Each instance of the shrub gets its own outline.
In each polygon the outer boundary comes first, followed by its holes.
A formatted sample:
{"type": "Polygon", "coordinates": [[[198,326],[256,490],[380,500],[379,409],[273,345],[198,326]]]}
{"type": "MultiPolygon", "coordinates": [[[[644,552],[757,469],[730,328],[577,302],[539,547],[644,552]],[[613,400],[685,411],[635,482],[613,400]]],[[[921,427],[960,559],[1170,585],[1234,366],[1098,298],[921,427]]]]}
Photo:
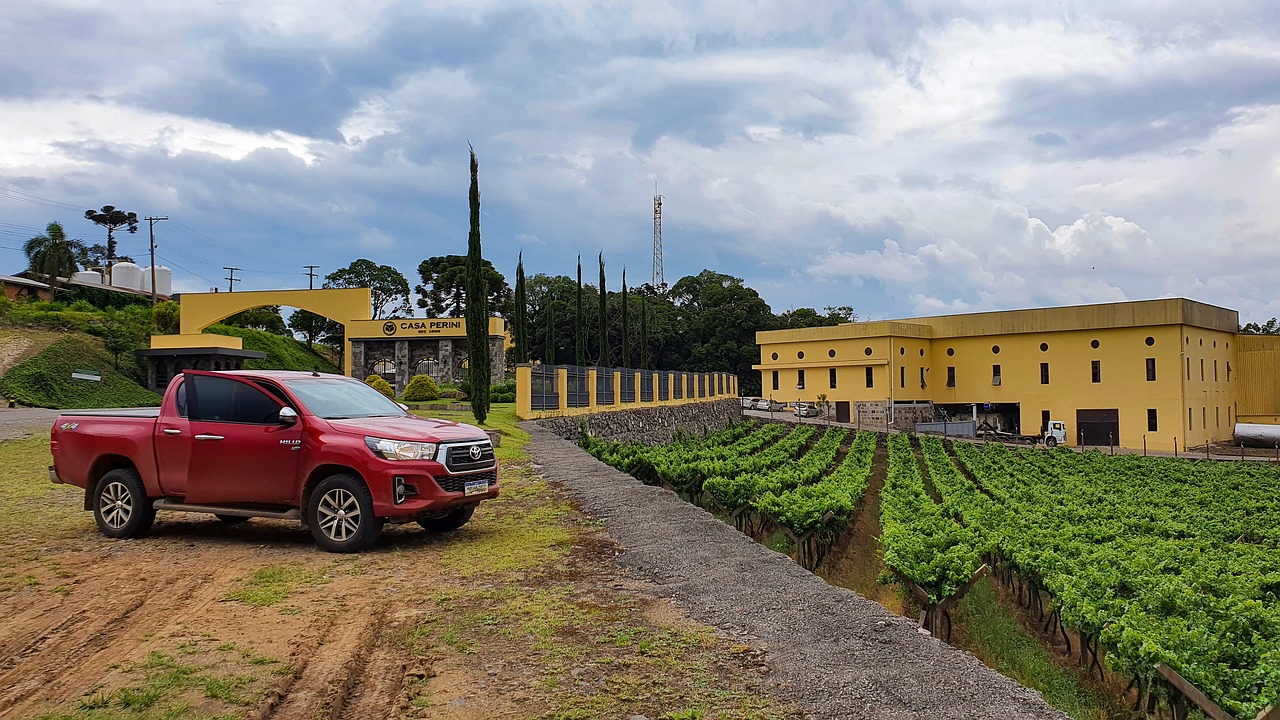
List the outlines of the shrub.
{"type": "Polygon", "coordinates": [[[391,399],[395,400],[395,392],[393,386],[386,380],[377,374],[371,374],[366,378],[365,382],[372,387],[391,399]]]}
{"type": "Polygon", "coordinates": [[[438,400],[441,396],[440,388],[430,376],[422,374],[413,377],[407,385],[403,395],[403,400],[415,402],[438,400]]]}
{"type": "Polygon", "coordinates": [[[510,403],[515,402],[515,393],[503,393],[492,396],[492,402],[497,403],[510,403]]]}
{"type": "Polygon", "coordinates": [[[73,301],[68,308],[69,310],[77,312],[96,312],[97,308],[87,301],[81,300],[73,301]]]}

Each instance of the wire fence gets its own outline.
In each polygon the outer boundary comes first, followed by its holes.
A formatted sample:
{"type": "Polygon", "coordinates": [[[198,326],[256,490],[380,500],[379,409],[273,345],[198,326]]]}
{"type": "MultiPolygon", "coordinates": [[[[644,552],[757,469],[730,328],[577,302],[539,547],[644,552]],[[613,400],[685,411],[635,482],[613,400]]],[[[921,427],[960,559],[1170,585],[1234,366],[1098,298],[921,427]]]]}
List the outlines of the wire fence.
{"type": "Polygon", "coordinates": [[[569,408],[662,402],[713,398],[735,392],[731,374],[641,370],[599,367],[534,365],[530,367],[529,408],[533,411],[553,411],[569,408]],[[594,383],[590,376],[595,371],[594,383]]]}

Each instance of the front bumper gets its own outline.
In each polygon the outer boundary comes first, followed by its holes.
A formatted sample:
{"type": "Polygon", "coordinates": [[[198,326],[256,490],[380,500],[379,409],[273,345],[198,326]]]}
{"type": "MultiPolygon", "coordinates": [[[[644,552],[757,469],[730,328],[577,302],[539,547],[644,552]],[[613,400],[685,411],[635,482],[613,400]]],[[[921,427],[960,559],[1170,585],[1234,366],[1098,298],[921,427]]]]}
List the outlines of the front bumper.
{"type": "Polygon", "coordinates": [[[487,470],[450,475],[437,463],[398,463],[385,463],[394,467],[380,467],[375,475],[368,478],[372,492],[375,515],[394,521],[409,521],[446,512],[457,507],[499,497],[497,466],[487,470]],[[484,491],[467,494],[467,482],[486,481],[488,486],[484,491]],[[406,489],[403,499],[397,502],[397,485],[406,489]]]}
{"type": "Polygon", "coordinates": [[[51,482],[55,484],[65,484],[65,482],[61,479],[57,473],[56,466],[51,465],[48,466],[50,478],[51,482]]]}

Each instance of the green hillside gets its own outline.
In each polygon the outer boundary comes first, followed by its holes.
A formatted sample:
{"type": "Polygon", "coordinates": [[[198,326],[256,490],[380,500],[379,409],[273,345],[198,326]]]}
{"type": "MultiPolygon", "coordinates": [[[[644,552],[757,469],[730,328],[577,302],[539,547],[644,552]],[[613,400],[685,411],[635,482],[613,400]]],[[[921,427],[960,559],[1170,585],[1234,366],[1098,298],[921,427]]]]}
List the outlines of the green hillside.
{"type": "Polygon", "coordinates": [[[267,356],[264,360],[250,360],[245,363],[245,369],[261,370],[270,369],[312,371],[341,374],[341,370],[319,354],[306,348],[305,344],[294,339],[259,330],[221,325],[213,325],[206,329],[207,333],[239,337],[243,339],[243,349],[265,352],[267,356]]]}
{"type": "Polygon", "coordinates": [[[96,338],[75,333],[55,341],[42,351],[9,369],[0,379],[0,395],[28,406],[68,409],[115,407],[134,407],[158,405],[161,399],[115,369],[115,363],[96,338]],[[73,379],[72,372],[86,370],[100,374],[101,381],[73,379]]]}

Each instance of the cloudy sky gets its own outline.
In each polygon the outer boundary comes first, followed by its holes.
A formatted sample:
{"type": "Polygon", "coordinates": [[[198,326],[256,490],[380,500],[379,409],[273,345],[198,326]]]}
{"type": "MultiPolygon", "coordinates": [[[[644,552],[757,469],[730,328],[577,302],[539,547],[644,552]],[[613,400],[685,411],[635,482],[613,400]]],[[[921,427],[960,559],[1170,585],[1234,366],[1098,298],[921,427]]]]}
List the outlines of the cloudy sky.
{"type": "MultiPolygon", "coordinates": [[[[322,274],[362,256],[399,267],[414,283],[421,258],[466,252],[467,141],[480,155],[485,253],[511,279],[520,249],[531,272],[572,273],[575,254],[605,254],[613,281],[624,264],[635,282],[651,274],[653,187],[664,193],[666,280],[710,268],[745,278],[778,311],[801,306],[852,305],[864,318],[1180,296],[1240,309],[1243,322],[1280,314],[1280,19],[1274,1],[1120,0],[1043,3],[1002,0],[587,2],[312,0],[197,3],[39,0],[0,7],[7,43],[0,60],[0,273],[22,270],[21,241],[55,218],[88,242],[104,240],[82,210],[107,204],[173,219],[157,225],[159,253],[181,291],[206,290],[225,276],[225,264],[244,268],[242,290],[305,286],[302,265],[320,264],[322,274]]],[[[145,256],[144,232],[123,241],[123,252],[145,256]]]]}

